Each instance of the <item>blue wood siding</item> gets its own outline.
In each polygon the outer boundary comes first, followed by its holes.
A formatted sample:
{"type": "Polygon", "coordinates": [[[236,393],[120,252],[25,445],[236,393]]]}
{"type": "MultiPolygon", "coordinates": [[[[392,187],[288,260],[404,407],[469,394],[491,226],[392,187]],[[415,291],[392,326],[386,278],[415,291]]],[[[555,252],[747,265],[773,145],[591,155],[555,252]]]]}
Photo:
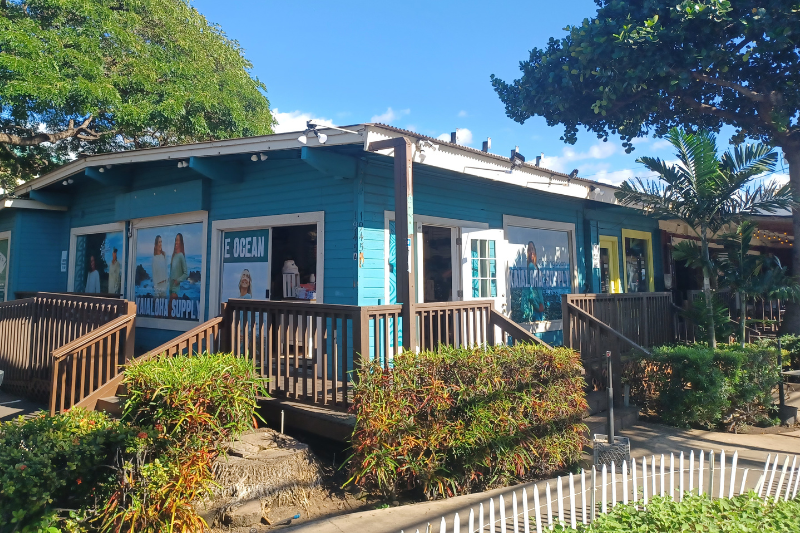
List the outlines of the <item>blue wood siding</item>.
{"type": "Polygon", "coordinates": [[[39,291],[62,292],[66,290],[67,273],[60,270],[62,251],[69,250],[69,231],[66,224],[66,213],[58,211],[45,211],[22,209],[17,212],[12,233],[12,243],[9,289],[11,295],[19,291],[39,291]]]}

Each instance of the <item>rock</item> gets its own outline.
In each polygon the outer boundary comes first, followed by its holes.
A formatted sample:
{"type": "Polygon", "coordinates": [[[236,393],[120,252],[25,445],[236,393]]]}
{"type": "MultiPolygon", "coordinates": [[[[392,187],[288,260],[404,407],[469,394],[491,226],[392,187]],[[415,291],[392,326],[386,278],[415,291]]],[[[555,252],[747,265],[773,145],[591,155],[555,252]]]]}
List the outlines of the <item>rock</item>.
{"type": "Polygon", "coordinates": [[[219,522],[227,526],[234,527],[246,527],[260,525],[262,520],[262,506],[260,500],[253,500],[232,506],[222,512],[219,518],[219,522]]]}

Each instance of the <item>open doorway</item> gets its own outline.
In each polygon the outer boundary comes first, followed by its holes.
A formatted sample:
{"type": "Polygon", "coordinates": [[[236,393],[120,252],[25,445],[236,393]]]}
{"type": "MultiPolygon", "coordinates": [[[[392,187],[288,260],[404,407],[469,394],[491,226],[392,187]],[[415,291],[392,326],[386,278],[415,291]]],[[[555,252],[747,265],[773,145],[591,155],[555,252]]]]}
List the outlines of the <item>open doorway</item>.
{"type": "Polygon", "coordinates": [[[303,299],[316,299],[308,296],[315,296],[316,288],[317,264],[317,224],[307,224],[305,225],[279,226],[272,228],[271,296],[270,300],[303,299]],[[285,267],[290,271],[296,270],[298,278],[290,284],[284,282],[283,271],[285,267]]]}
{"type": "Polygon", "coordinates": [[[422,225],[422,236],[423,292],[424,302],[446,302],[453,301],[453,228],[445,227],[422,225]]]}

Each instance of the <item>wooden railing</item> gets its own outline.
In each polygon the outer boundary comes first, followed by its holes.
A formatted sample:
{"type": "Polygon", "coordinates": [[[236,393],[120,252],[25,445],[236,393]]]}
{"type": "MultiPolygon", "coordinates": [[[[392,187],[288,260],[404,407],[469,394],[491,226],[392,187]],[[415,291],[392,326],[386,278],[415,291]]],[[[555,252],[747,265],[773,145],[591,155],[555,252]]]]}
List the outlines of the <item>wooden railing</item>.
{"type": "MultiPolygon", "coordinates": [[[[598,295],[594,294],[576,295],[562,295],[562,308],[564,345],[579,352],[586,373],[585,378],[590,389],[603,390],[607,384],[606,363],[606,353],[611,351],[613,368],[620,369],[623,357],[637,352],[649,354],[649,346],[674,342],[672,306],[670,293],[648,293],[646,298],[644,294],[624,295],[598,295]],[[664,316],[664,301],[669,304],[669,314],[664,316]],[[637,325],[625,325],[626,320],[642,322],[637,325]],[[653,320],[654,316],[666,322],[655,324],[653,320]],[[624,331],[631,332],[633,336],[626,335],[624,331]],[[648,301],[654,305],[648,308],[648,301]]],[[[618,396],[622,391],[618,372],[614,371],[613,385],[618,396]]]]}
{"type": "Polygon", "coordinates": [[[269,395],[346,410],[351,402],[349,386],[352,372],[356,367],[360,352],[364,352],[363,340],[362,307],[278,301],[262,301],[233,299],[228,301],[225,312],[226,338],[233,354],[250,358],[263,377],[268,379],[269,395]]]}
{"type": "Polygon", "coordinates": [[[552,348],[551,346],[514,322],[503,315],[492,309],[489,324],[491,325],[489,343],[492,344],[502,344],[515,345],[524,342],[529,342],[538,344],[548,348],[552,348]]]}
{"type": "Polygon", "coordinates": [[[128,304],[124,300],[50,293],[37,293],[34,297],[0,304],[0,369],[8,371],[3,387],[13,393],[40,400],[47,401],[52,388],[51,383],[53,367],[52,352],[63,346],[126,313],[128,304]]]}
{"type": "MultiPolygon", "coordinates": [[[[105,385],[119,376],[123,365],[133,357],[134,343],[135,304],[128,302],[129,312],[52,352],[53,364],[53,376],[51,381],[50,408],[51,415],[68,409],[80,403],[88,397],[96,398],[95,392],[106,389],[105,385]]],[[[96,402],[91,404],[92,410],[96,402]]]]}
{"type": "MultiPolygon", "coordinates": [[[[760,298],[751,298],[746,301],[746,305],[748,325],[754,337],[765,336],[776,336],[780,329],[785,311],[785,300],[771,300],[760,298]]],[[[740,310],[741,303],[729,289],[720,289],[713,292],[714,298],[727,308],[732,319],[738,322],[741,315],[740,310]]],[[[680,303],[686,308],[703,295],[703,290],[686,291],[686,300],[680,303]]]]}
{"type": "MultiPolygon", "coordinates": [[[[136,358],[137,363],[161,355],[191,354],[204,352],[215,353],[221,350],[223,317],[219,316],[206,322],[187,332],[136,358]]],[[[79,399],[73,406],[94,410],[98,400],[115,395],[124,378],[124,365],[132,360],[131,356],[133,344],[133,334],[125,338],[129,343],[126,349],[126,357],[118,359],[114,373],[101,384],[97,385],[92,392],[79,399]]],[[[51,412],[57,412],[61,410],[60,405],[51,406],[51,412]]]]}

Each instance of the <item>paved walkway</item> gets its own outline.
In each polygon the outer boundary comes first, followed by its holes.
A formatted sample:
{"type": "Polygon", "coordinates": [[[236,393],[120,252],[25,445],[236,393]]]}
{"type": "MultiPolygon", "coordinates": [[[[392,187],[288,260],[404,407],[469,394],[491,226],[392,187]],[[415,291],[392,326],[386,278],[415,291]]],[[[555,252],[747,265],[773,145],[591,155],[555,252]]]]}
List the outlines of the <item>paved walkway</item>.
{"type": "Polygon", "coordinates": [[[43,409],[47,409],[45,405],[36,403],[29,400],[0,391],[0,421],[6,421],[11,420],[19,416],[27,416],[43,409]]]}
{"type": "MultiPolygon", "coordinates": [[[[622,435],[631,438],[633,457],[640,461],[642,456],[657,455],[699,449],[718,451],[724,449],[728,455],[738,450],[740,468],[763,469],[767,453],[800,453],[800,429],[790,433],[766,435],[741,435],[693,430],[683,430],[655,424],[638,423],[622,431],[622,435]]],[[[398,533],[402,530],[407,533],[424,532],[428,522],[435,526],[433,530],[438,532],[438,524],[442,515],[450,519],[456,511],[463,517],[467,517],[471,508],[503,494],[508,502],[513,491],[520,493],[523,487],[527,487],[530,496],[533,483],[515,486],[433,502],[428,502],[350,514],[287,528],[285,531],[324,533],[348,533],[358,531],[374,533],[398,533]]],[[[602,421],[595,418],[592,422],[593,430],[602,429],[602,421]]],[[[758,476],[752,474],[748,479],[748,485],[754,485],[758,476]]],[[[584,461],[587,465],[591,463],[590,455],[584,454],[584,461]]]]}

